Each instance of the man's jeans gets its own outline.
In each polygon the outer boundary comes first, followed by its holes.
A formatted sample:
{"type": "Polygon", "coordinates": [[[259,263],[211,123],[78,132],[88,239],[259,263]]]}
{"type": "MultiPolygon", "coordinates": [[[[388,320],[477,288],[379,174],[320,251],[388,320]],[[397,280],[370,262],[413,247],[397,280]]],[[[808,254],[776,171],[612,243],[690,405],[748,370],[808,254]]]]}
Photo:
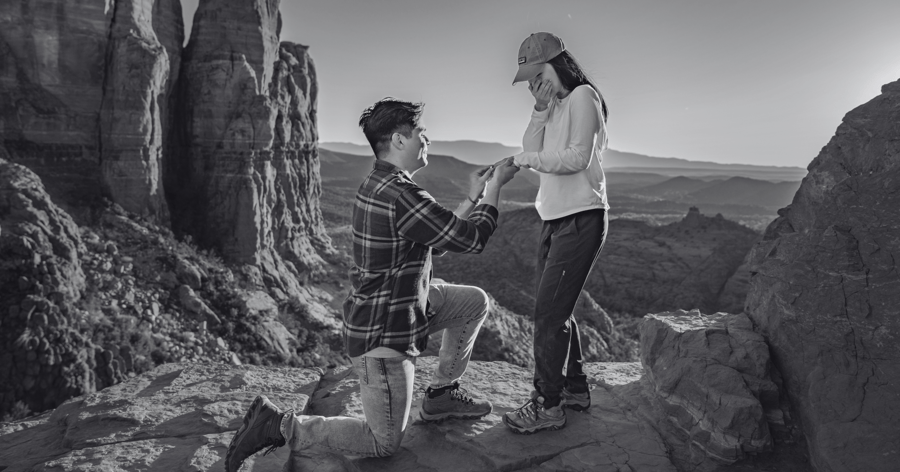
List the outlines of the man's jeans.
{"type": "Polygon", "coordinates": [[[537,283],[534,319],[534,349],[535,367],[534,384],[536,391],[545,397],[545,405],[557,406],[563,387],[576,394],[588,391],[587,378],[583,371],[583,360],[578,326],[572,313],[588,276],[602,249],[608,229],[608,218],[606,210],[588,210],[561,218],[544,222],[540,240],[537,267],[537,283]]]}
{"type": "MultiPolygon", "coordinates": [[[[347,455],[371,457],[387,457],[398,449],[406,429],[412,400],[416,358],[402,355],[398,357],[380,358],[362,356],[352,358],[352,365],[359,379],[361,400],[366,420],[347,417],[328,417],[304,415],[288,415],[282,422],[281,431],[291,449],[297,451],[312,448],[347,455]]],[[[438,365],[433,375],[431,387],[439,387],[449,385],[459,380],[465,371],[478,333],[488,312],[489,301],[485,292],[477,287],[443,284],[431,286],[429,292],[429,306],[433,316],[430,320],[429,333],[444,330],[438,365]]]]}

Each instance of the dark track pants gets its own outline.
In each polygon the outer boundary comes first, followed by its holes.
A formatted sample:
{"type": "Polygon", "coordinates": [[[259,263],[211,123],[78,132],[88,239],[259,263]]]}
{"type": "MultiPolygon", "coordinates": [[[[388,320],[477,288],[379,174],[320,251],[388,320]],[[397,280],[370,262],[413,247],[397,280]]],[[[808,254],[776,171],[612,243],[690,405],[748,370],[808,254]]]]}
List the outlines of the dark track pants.
{"type": "Polygon", "coordinates": [[[606,211],[597,209],[581,212],[554,220],[544,221],[540,239],[537,267],[537,285],[534,318],[534,352],[535,366],[534,385],[537,392],[545,397],[545,405],[554,406],[558,403],[563,386],[572,392],[582,393],[588,390],[587,378],[583,371],[583,359],[577,323],[572,313],[588,276],[602,249],[608,231],[608,216],[606,211]]]}

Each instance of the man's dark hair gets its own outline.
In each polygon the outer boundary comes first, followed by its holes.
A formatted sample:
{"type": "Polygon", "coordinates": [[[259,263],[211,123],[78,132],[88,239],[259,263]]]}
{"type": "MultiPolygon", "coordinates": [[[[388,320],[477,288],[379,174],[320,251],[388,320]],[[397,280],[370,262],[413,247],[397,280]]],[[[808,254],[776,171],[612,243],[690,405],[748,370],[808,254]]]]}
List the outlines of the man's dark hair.
{"type": "Polygon", "coordinates": [[[388,97],[381,100],[364,110],[359,120],[359,124],[375,154],[376,158],[380,158],[387,150],[392,136],[394,132],[400,132],[405,136],[410,137],[414,128],[418,127],[423,110],[424,104],[407,102],[388,97]]]}

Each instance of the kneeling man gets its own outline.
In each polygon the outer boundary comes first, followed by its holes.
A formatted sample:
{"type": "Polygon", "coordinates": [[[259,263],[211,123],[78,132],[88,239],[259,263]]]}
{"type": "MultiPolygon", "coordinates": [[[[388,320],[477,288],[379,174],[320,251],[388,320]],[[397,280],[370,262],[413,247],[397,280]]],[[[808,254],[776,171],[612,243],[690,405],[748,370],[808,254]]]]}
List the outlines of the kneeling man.
{"type": "Polygon", "coordinates": [[[264,396],[256,397],[229,447],[226,458],[226,471],[238,471],[244,459],[264,448],[288,445],[292,450],[319,449],[345,455],[373,457],[389,457],[400,447],[411,408],[416,359],[425,348],[429,334],[443,330],[439,360],[421,407],[421,419],[436,422],[448,418],[477,419],[491,413],[491,403],[474,397],[458,384],[467,367],[477,335],[488,312],[487,293],[476,287],[444,284],[432,285],[432,252],[480,253],[497,226],[500,190],[519,170],[510,160],[471,174],[469,196],[454,212],[442,206],[412,180],[413,173],[427,165],[428,140],[420,123],[423,105],[385,98],[363,112],[359,123],[376,156],[374,167],[357,192],[352,218],[354,267],[349,271],[353,288],[343,306],[345,347],[358,377],[365,420],[346,417],[323,417],[282,412],[264,396]]]}

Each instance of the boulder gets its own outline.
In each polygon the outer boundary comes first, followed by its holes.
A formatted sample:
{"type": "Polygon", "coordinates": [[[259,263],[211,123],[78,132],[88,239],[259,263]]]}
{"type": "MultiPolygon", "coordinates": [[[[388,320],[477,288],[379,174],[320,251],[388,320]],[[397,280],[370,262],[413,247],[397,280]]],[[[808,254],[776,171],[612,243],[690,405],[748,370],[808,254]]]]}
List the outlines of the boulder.
{"type": "Polygon", "coordinates": [[[239,312],[242,317],[258,317],[262,319],[272,319],[276,317],[278,313],[278,305],[268,293],[258,290],[256,291],[242,292],[239,296],[237,303],[239,312]]]}
{"type": "Polygon", "coordinates": [[[215,313],[191,287],[182,284],[178,289],[178,295],[181,305],[189,312],[198,316],[201,321],[205,321],[213,326],[217,326],[221,324],[221,320],[215,313]]]}
{"type": "Polygon", "coordinates": [[[800,418],[813,465],[820,471],[895,471],[900,454],[900,342],[900,272],[896,269],[900,254],[900,124],[900,81],[883,86],[881,95],[847,113],[834,136],[808,167],[808,172],[792,202],[767,229],[762,241],[754,247],[750,259],[753,275],[745,309],[769,342],[774,362],[784,377],[784,386],[800,418]]]}
{"type": "Polygon", "coordinates": [[[768,348],[761,335],[755,333],[748,317],[743,314],[734,315],[723,313],[703,316],[698,310],[689,312],[679,311],[647,315],[641,324],[641,361],[646,373],[646,385],[650,390],[649,395],[660,408],[664,418],[663,436],[673,449],[673,453],[689,470],[713,468],[707,461],[730,464],[744,458],[746,454],[754,454],[772,450],[773,442],[767,422],[766,410],[778,409],[778,389],[770,377],[770,362],[768,348]]]}
{"type": "Polygon", "coordinates": [[[296,339],[287,329],[282,323],[272,320],[265,320],[254,325],[254,329],[256,333],[261,339],[268,352],[274,353],[284,361],[286,361],[294,355],[294,351],[296,344],[296,339]]]}
{"type": "Polygon", "coordinates": [[[202,285],[203,276],[200,270],[192,263],[184,258],[178,257],[175,264],[175,273],[179,281],[187,285],[193,289],[200,289],[202,285]]]}

